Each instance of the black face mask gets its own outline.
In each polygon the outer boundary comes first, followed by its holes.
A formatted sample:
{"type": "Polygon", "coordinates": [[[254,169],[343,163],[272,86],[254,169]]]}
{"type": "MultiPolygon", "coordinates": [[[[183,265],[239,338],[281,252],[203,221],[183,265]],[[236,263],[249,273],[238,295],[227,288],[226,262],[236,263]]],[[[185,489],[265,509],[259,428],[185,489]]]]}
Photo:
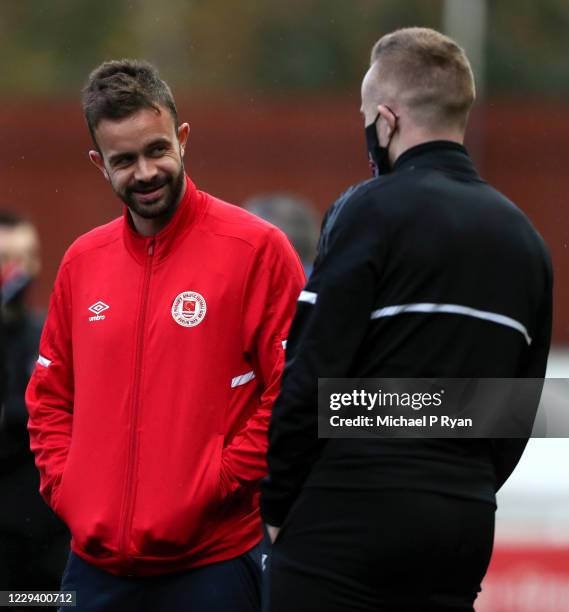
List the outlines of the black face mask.
{"type": "Polygon", "coordinates": [[[368,154],[370,168],[374,177],[377,177],[389,173],[391,170],[388,152],[388,146],[384,147],[380,145],[377,133],[376,125],[380,116],[379,112],[373,122],[365,127],[365,132],[368,154]]]}

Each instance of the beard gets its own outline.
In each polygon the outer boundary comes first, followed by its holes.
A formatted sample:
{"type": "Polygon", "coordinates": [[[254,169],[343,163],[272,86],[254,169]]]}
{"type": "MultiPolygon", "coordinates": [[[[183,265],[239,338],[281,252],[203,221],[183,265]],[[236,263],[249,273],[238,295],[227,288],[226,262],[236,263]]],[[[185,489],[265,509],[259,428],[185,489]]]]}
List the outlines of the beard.
{"type": "Polygon", "coordinates": [[[144,219],[170,218],[177,208],[184,185],[185,175],[183,164],[180,164],[177,174],[165,174],[158,176],[151,182],[145,182],[137,181],[130,184],[124,189],[118,189],[113,185],[114,191],[132,212],[144,219]],[[151,196],[155,191],[156,197],[151,196]]]}

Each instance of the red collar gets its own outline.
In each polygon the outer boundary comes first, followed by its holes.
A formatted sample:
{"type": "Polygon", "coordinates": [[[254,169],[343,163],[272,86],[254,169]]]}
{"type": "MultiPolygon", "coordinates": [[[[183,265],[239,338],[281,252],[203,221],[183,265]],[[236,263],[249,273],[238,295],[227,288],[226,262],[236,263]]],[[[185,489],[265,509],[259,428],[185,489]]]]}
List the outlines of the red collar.
{"type": "Polygon", "coordinates": [[[125,205],[123,212],[123,235],[127,249],[139,263],[143,263],[149,253],[153,248],[154,260],[158,262],[165,258],[173,249],[176,241],[192,229],[201,216],[204,206],[204,199],[202,193],[198,191],[190,178],[186,174],[186,189],[173,217],[165,227],[155,235],[146,237],[141,235],[133,228],[129,210],[125,205]]]}

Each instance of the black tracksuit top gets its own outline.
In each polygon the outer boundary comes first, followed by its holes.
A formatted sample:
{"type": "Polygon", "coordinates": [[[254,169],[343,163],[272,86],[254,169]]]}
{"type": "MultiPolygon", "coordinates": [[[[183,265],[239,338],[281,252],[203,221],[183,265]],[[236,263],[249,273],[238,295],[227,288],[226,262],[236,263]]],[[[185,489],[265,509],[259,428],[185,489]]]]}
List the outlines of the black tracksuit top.
{"type": "Polygon", "coordinates": [[[274,406],[269,435],[269,476],[263,483],[261,506],[264,518],[269,524],[281,525],[303,486],[364,489],[398,488],[422,490],[495,503],[495,493],[514,468],[523,451],[526,440],[450,439],[317,439],[317,378],[505,377],[544,378],[550,342],[552,315],[552,269],[547,247],[527,218],[514,204],[479,177],[463,145],[439,140],[414,147],[400,156],[390,174],[358,184],[345,192],[331,207],[324,219],[314,270],[301,296],[289,336],[281,393],[274,406]]]}

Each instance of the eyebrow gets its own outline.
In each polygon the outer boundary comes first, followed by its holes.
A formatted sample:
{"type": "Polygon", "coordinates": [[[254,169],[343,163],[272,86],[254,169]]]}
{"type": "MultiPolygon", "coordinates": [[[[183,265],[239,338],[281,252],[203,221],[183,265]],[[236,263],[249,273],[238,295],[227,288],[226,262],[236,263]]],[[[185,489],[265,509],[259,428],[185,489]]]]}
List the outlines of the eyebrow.
{"type": "Polygon", "coordinates": [[[144,146],[144,150],[146,150],[150,149],[159,145],[162,145],[171,146],[171,141],[168,139],[164,137],[160,137],[148,143],[144,146]]]}
{"type": "Polygon", "coordinates": [[[131,152],[120,152],[122,153],[117,153],[110,156],[109,156],[108,160],[109,164],[113,165],[114,164],[122,160],[123,159],[134,156],[135,154],[131,152]]]}

